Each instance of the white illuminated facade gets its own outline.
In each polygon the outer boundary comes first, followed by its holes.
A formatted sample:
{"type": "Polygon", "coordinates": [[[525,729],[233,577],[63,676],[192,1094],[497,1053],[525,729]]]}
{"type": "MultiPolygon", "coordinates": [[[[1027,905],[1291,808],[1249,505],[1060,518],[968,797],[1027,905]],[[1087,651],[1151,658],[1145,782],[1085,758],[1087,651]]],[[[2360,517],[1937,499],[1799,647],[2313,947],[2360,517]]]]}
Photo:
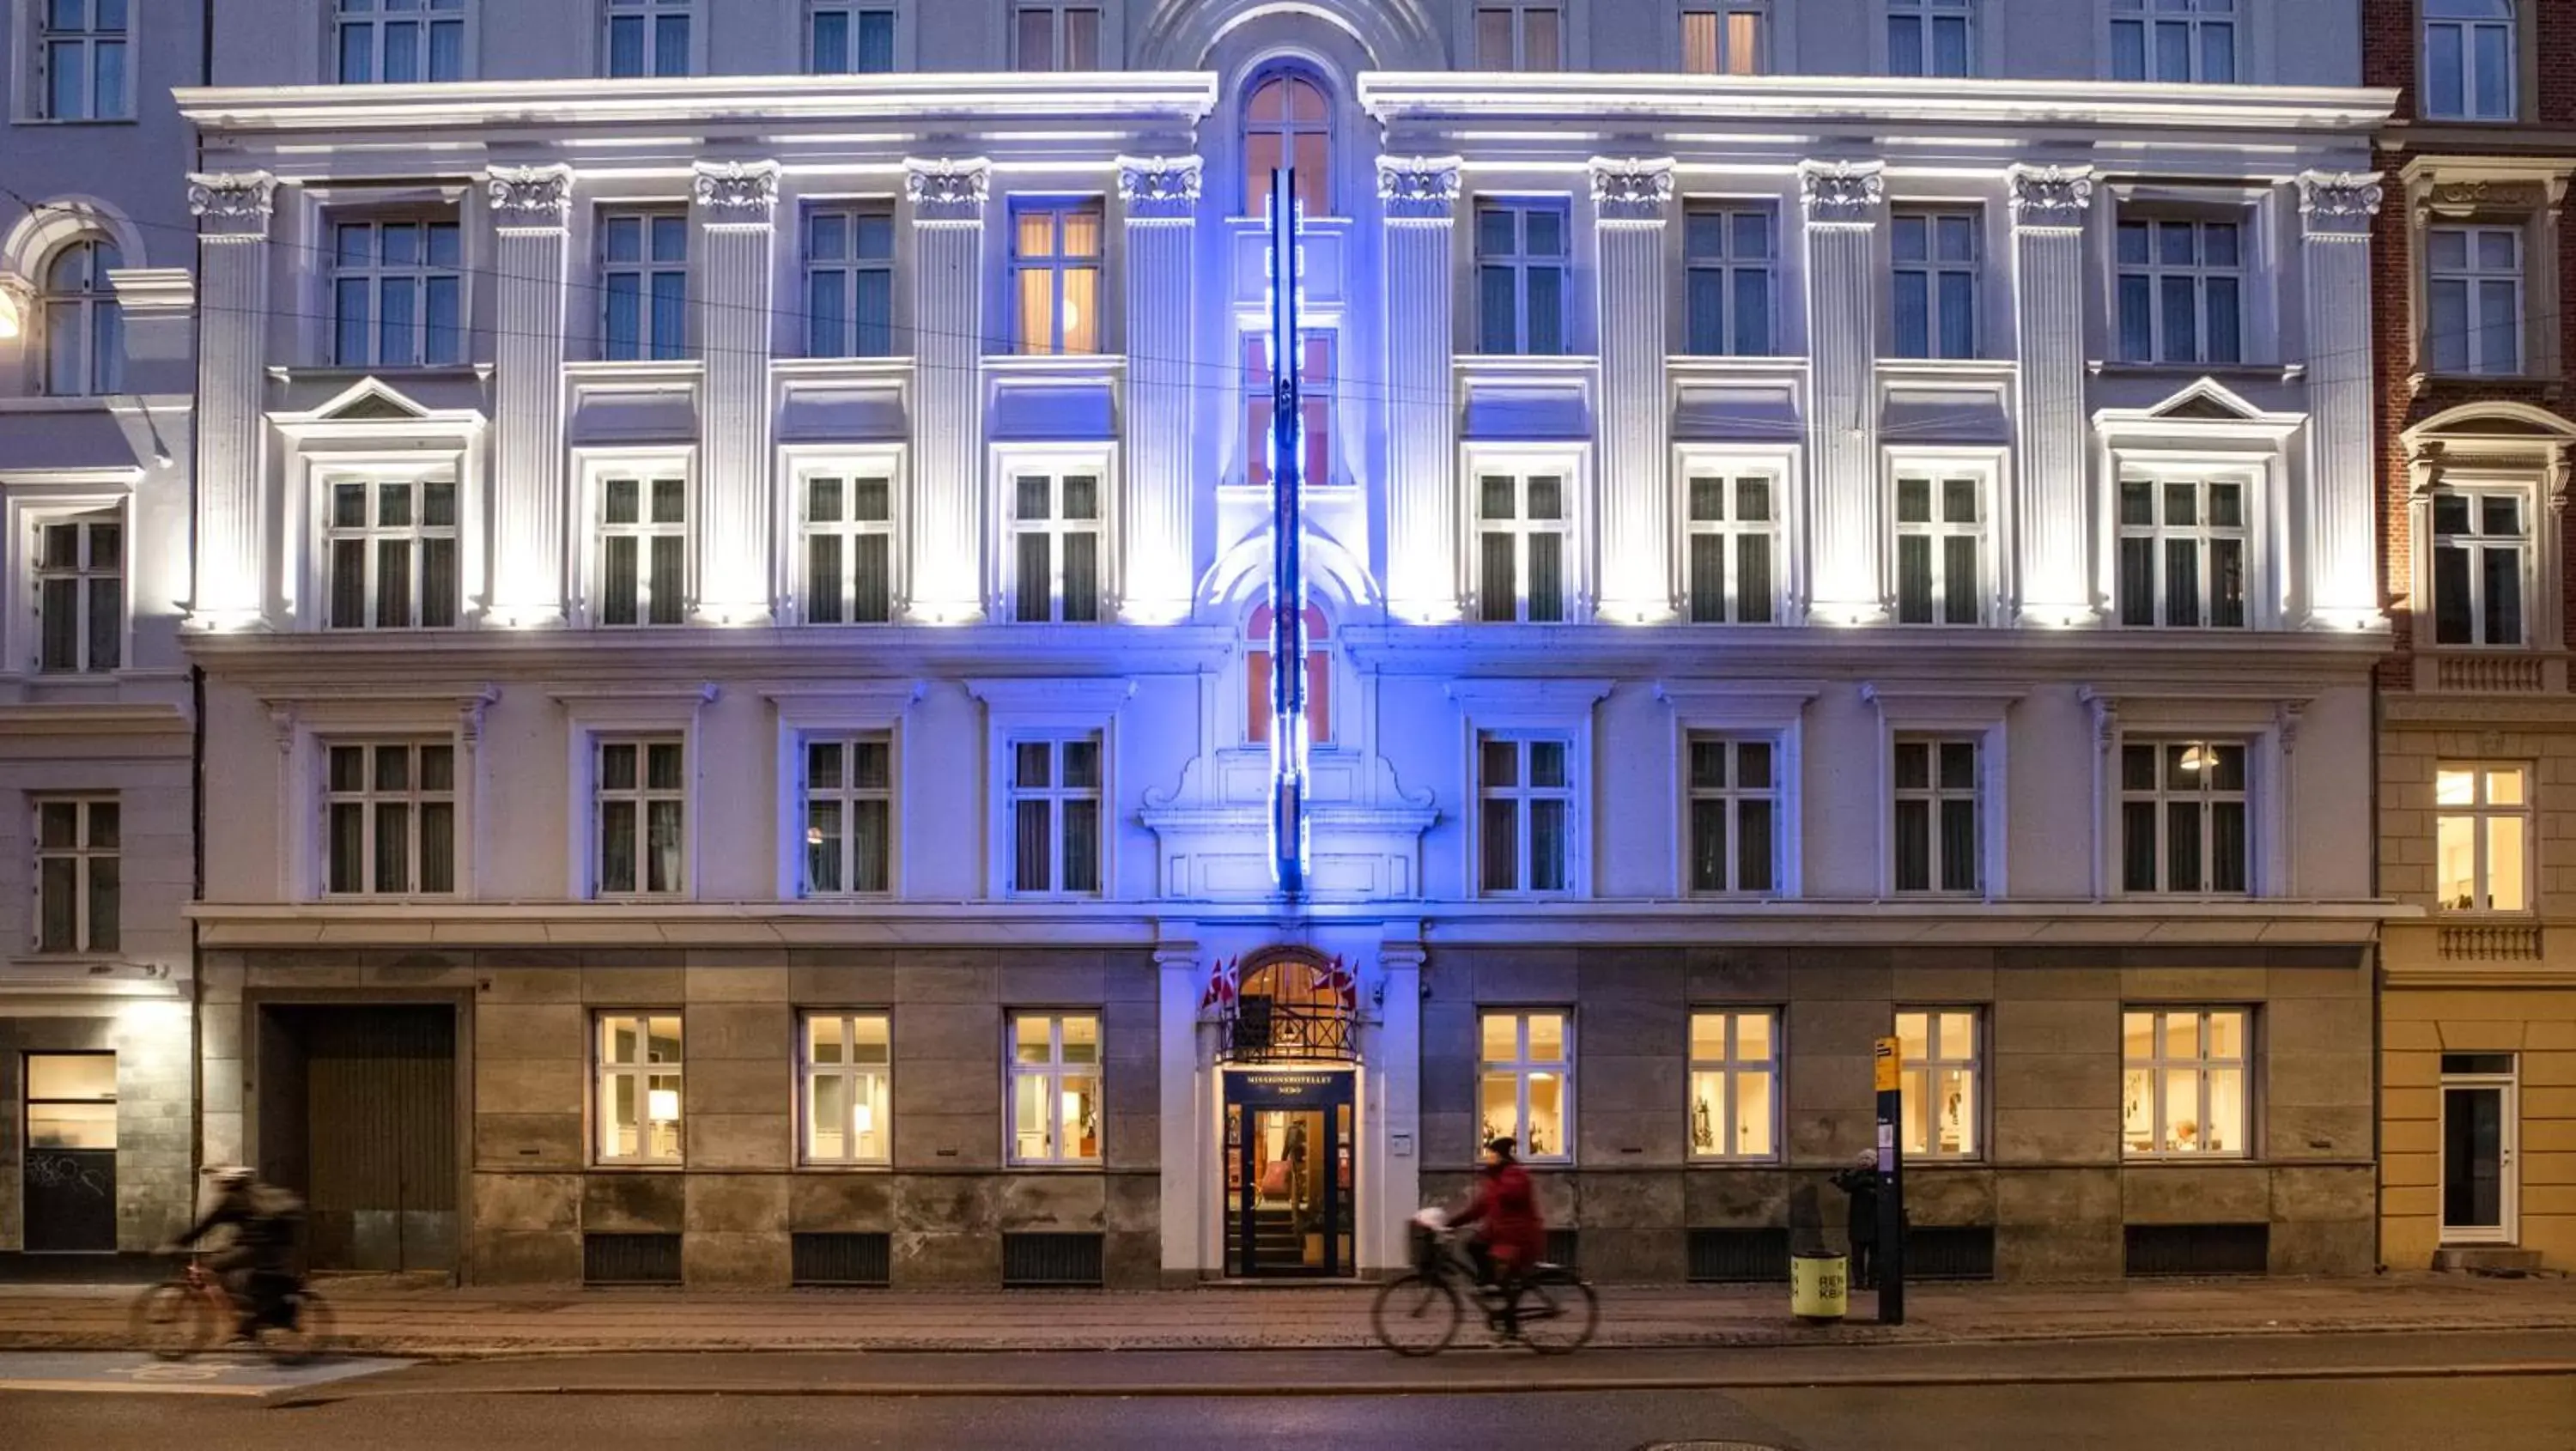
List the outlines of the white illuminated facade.
{"type": "Polygon", "coordinates": [[[1982,0],[1956,35],[1918,6],[1376,0],[810,5],[462,5],[437,83],[340,77],[350,38],[275,0],[277,40],[179,96],[201,144],[190,195],[203,232],[192,658],[207,670],[207,1113],[262,1163],[326,1180],[337,1112],[245,1058],[318,1066],[369,1033],[445,1064],[453,1107],[408,1120],[449,1183],[409,1203],[351,1202],[340,1258],[506,1280],[1143,1284],[1280,1270],[1342,1276],[1401,1263],[1406,1215],[1455,1192],[1486,1133],[1520,1137],[1585,1268],[1608,1278],[1762,1277],[1816,1224],[1805,1190],[1869,1142],[1871,1041],[1908,1038],[1915,1217],[1962,1272],[2040,1279],[2194,1267],[2358,1272],[2371,1263],[2371,672],[2379,654],[2369,341],[2371,140],[2391,97],[2361,89],[2349,7],[2283,0],[2197,20],[2208,76],[2128,73],[2161,52],[2120,5],[1982,0]],[[1274,893],[1268,173],[1300,175],[1310,894],[1274,893]]]}

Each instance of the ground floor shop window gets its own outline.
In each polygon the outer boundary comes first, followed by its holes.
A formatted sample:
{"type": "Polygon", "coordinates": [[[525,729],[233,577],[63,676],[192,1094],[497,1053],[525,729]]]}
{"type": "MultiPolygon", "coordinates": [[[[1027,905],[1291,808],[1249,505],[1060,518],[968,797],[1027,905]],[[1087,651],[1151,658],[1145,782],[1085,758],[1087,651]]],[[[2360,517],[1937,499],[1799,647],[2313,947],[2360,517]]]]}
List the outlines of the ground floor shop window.
{"type": "Polygon", "coordinates": [[[1499,1137],[1514,1138],[1524,1159],[1569,1161],[1572,1156],[1569,1127],[1572,1109],[1569,1015],[1560,1010],[1486,1012],[1481,1020],[1480,1143],[1499,1137]]]}
{"type": "Polygon", "coordinates": [[[682,1019],[677,1013],[661,1014],[602,1014],[598,1019],[597,1107],[599,1161],[605,1164],[679,1164],[682,1160],[682,1019]]]}
{"type": "Polygon", "coordinates": [[[849,1013],[810,1013],[805,1016],[804,1049],[805,1159],[811,1164],[883,1164],[890,1160],[890,1022],[885,1014],[849,1013]]]}
{"type": "Polygon", "coordinates": [[[1769,1160],[1776,1157],[1779,1074],[1778,1015],[1768,1009],[1692,1013],[1690,1027],[1690,1150],[1693,1158],[1769,1160]]]}
{"type": "Polygon", "coordinates": [[[2209,1156],[2242,1157],[2248,1150],[2249,1013],[2242,1009],[2132,1009],[2123,1013],[2123,1146],[2128,1157],[2209,1156]]]}
{"type": "Polygon", "coordinates": [[[1968,1158],[1978,1155],[1979,1019],[1974,1009],[1902,1010],[1895,1017],[1902,1067],[1903,1151],[1911,1157],[1968,1158]]]}
{"type": "Polygon", "coordinates": [[[1097,1164],[1101,1158],[1100,1083],[1101,1061],[1100,1018],[1094,1013],[1019,1013],[1011,1019],[1010,1105],[1011,1157],[1016,1164],[1097,1164]]]}

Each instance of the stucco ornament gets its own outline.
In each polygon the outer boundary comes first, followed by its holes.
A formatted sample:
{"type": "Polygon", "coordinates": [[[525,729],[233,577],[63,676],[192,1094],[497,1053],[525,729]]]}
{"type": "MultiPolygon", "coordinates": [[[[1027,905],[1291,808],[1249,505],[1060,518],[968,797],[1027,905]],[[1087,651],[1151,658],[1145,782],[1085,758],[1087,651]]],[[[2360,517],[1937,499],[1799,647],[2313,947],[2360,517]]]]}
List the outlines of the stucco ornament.
{"type": "Polygon", "coordinates": [[[698,204],[707,214],[711,225],[768,225],[773,217],[779,189],[780,167],[776,162],[743,162],[697,163],[693,189],[698,204]]]}
{"type": "Polygon", "coordinates": [[[1595,158],[1590,165],[1592,192],[1600,219],[1612,222],[1663,222],[1674,192],[1674,161],[1670,159],[1623,159],[1595,158]]]}
{"type": "Polygon", "coordinates": [[[2090,167],[2032,166],[2017,165],[2009,169],[2010,203],[2015,226],[2028,230],[2080,230],[2096,187],[2090,167]]]}
{"type": "Polygon", "coordinates": [[[529,167],[491,167],[487,172],[487,195],[498,226],[514,229],[556,229],[568,225],[573,175],[569,165],[529,167]]]}
{"type": "Polygon", "coordinates": [[[980,158],[952,160],[909,159],[906,163],[906,194],[918,220],[926,222],[979,222],[989,193],[990,163],[980,158]]]}
{"type": "Polygon", "coordinates": [[[1378,191],[1389,221],[1449,221],[1461,192],[1461,159],[1454,157],[1380,157],[1378,161],[1378,191]]]}
{"type": "Polygon", "coordinates": [[[1819,225],[1870,225],[1884,197],[1883,165],[1875,162],[1807,161],[1799,167],[1802,200],[1808,222],[1819,225]]]}

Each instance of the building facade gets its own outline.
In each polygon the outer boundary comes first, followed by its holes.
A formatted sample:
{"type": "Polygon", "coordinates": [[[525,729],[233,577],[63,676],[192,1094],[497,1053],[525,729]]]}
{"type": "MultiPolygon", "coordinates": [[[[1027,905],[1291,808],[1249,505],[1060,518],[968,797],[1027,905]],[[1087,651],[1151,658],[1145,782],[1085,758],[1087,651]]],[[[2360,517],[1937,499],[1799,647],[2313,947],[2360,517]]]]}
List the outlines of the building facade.
{"type": "Polygon", "coordinates": [[[160,6],[146,23],[117,0],[0,9],[0,104],[6,107],[0,183],[0,601],[0,830],[17,848],[0,857],[0,1243],[0,1277],[97,1264],[98,1254],[143,1251],[173,1236],[192,1207],[194,1049],[188,1012],[193,855],[190,681],[177,634],[189,591],[187,467],[192,445],[194,232],[180,169],[193,143],[170,92],[200,79],[198,15],[160,6]]]}
{"type": "Polygon", "coordinates": [[[2553,6],[2367,4],[2365,62],[2371,81],[2400,90],[2399,114],[2380,142],[2390,201],[2376,223],[2381,263],[2374,324],[2384,485],[2382,563],[2397,649],[2384,668],[2379,751],[2381,889],[2428,916],[2387,929],[2383,962],[2383,1258],[2389,1264],[2576,1264],[2576,955],[2562,922],[2576,906],[2576,880],[2556,857],[2570,828],[2565,797],[2576,712],[2568,702],[2566,492],[2571,426],[2560,382],[2571,338],[2563,310],[2570,255],[2561,216],[2576,157],[2576,25],[2553,6]]]}
{"type": "Polygon", "coordinates": [[[1393,1267],[1416,1205],[1458,1196],[1484,1136],[1519,1138],[1568,1252],[1604,1279],[1776,1274],[1828,1176],[1870,1145],[1872,1043],[1905,1040],[1910,1201],[1927,1263],[2023,1280],[2220,1269],[2357,1273],[2375,1263],[2370,806],[2373,670],[2388,646],[2373,574],[2372,138],[2393,97],[2363,88],[2350,6],[1556,3],[764,4],[646,0],[378,10],[247,3],[180,107],[197,129],[203,339],[190,657],[205,669],[204,1148],[306,1188],[326,1263],[452,1269],[474,1282],[1146,1283],[1393,1267]],[[1312,890],[1272,890],[1273,409],[1301,407],[1312,890]],[[1276,166],[1296,172],[1306,331],[1274,348],[1265,199],[1276,166]]]}

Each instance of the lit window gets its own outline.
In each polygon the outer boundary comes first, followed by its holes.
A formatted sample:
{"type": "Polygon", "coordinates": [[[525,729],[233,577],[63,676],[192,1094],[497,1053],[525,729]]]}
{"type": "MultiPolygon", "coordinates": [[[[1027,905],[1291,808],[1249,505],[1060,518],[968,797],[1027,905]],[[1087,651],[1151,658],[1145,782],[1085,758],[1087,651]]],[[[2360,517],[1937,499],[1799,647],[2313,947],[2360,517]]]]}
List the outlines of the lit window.
{"type": "Polygon", "coordinates": [[[1690,209],[1685,216],[1687,351],[1699,355],[1765,356],[1774,352],[1774,299],[1777,240],[1774,212],[1767,205],[1690,209]]]}
{"type": "Polygon", "coordinates": [[[457,625],[460,594],[455,483],[448,481],[337,482],[331,486],[330,517],[326,531],[329,568],[330,627],[337,629],[451,628],[457,625]]]}
{"type": "Polygon", "coordinates": [[[691,31],[695,0],[606,0],[607,74],[613,78],[671,77],[691,75],[691,31]]]}
{"type": "Polygon", "coordinates": [[[819,75],[888,73],[895,69],[896,11],[890,6],[816,2],[810,12],[808,57],[811,72],[819,75]]]}
{"type": "Polygon", "coordinates": [[[804,854],[803,894],[809,897],[882,894],[890,890],[893,781],[891,738],[882,732],[844,737],[808,739],[803,746],[804,854]]]}
{"type": "Polygon", "coordinates": [[[450,741],[334,744],[327,751],[328,892],[335,895],[435,895],[455,892],[456,818],[455,749],[450,741]]]}
{"type": "Polygon", "coordinates": [[[1301,72],[1266,76],[1253,87],[1245,103],[1245,216],[1266,216],[1274,171],[1293,169],[1296,200],[1309,218],[1331,215],[1330,162],[1332,126],[1329,102],[1321,86],[1301,72]]]}
{"type": "Polygon", "coordinates": [[[892,560],[891,481],[888,477],[812,475],[803,479],[804,595],[802,618],[808,624],[885,623],[892,618],[892,560]]]}
{"type": "MultiPolygon", "coordinates": [[[[1245,667],[1246,699],[1245,740],[1250,744],[1267,744],[1271,738],[1273,713],[1271,679],[1273,610],[1266,602],[1253,610],[1246,629],[1245,667]]],[[[1306,664],[1306,701],[1309,742],[1317,746],[1331,743],[1333,736],[1331,627],[1321,608],[1310,606],[1304,611],[1308,649],[1306,664]]]]}
{"type": "Polygon", "coordinates": [[[1974,893],[1981,886],[1980,747],[1974,738],[1899,737],[1894,744],[1894,879],[1896,891],[1909,893],[1974,893]]]}
{"type": "Polygon", "coordinates": [[[1559,474],[1480,474],[1478,478],[1478,618],[1485,622],[1558,623],[1567,619],[1568,516],[1565,478],[1559,474]]]}
{"type": "Polygon", "coordinates": [[[2533,817],[2528,767],[2443,763],[2436,769],[2437,906],[2447,912],[2522,912],[2530,909],[2533,817]]]}
{"type": "Polygon", "coordinates": [[[1778,818],[1781,794],[1778,745],[1773,739],[1691,733],[1687,740],[1690,889],[1695,894],[1763,895],[1775,891],[1778,878],[1778,818]]]}
{"type": "Polygon", "coordinates": [[[1896,482],[1895,537],[1897,573],[1896,619],[1903,624],[1973,625],[1981,620],[1984,584],[1981,562],[1985,526],[1981,511],[1982,485],[1978,478],[1899,477],[1896,482]]]}
{"type": "Polygon", "coordinates": [[[1772,1160],[1779,1155],[1780,1071],[1778,1015],[1770,1009],[1694,1012],[1690,1021],[1690,1152],[1693,1159],[1772,1160]]]}
{"type": "Polygon", "coordinates": [[[2242,362],[2243,228],[2236,221],[2123,220],[2117,228],[2117,310],[2123,361],[2197,364],[2242,362]]]}
{"type": "Polygon", "coordinates": [[[596,841],[593,867],[596,891],[599,896],[672,895],[685,891],[685,837],[686,783],[684,743],[675,738],[601,738],[594,747],[596,841]]]}
{"type": "Polygon", "coordinates": [[[2424,22],[2423,111],[2426,118],[2452,120],[2512,120],[2516,114],[2517,24],[2515,0],[2421,0],[2424,22]]]}
{"type": "Polygon", "coordinates": [[[2122,626],[2241,628],[2246,625],[2248,531],[2245,484],[2231,481],[2125,479],[2120,486],[2117,582],[2122,626]]]}
{"type": "Polygon", "coordinates": [[[1564,68],[1564,12],[1554,3],[1528,3],[1517,0],[1513,3],[1481,3],[1474,12],[1478,68],[1490,71],[1554,71],[1564,68]]]}
{"type": "Polygon", "coordinates": [[[1969,359],[1977,356],[1977,328],[1980,219],[1975,211],[1898,211],[1891,219],[1895,348],[1899,356],[1913,358],[1969,359]]]}
{"type": "Polygon", "coordinates": [[[393,368],[455,364],[461,360],[462,280],[459,225],[452,221],[370,221],[338,223],[334,228],[333,287],[334,364],[346,368],[393,368]]]}
{"type": "Polygon", "coordinates": [[[1563,1010],[1485,1012],[1480,1016],[1480,1127],[1478,1146],[1500,1136],[1515,1140],[1522,1160],[1570,1162],[1573,1156],[1570,1129],[1572,1111],[1570,1014],[1563,1010]]]}
{"type": "Polygon", "coordinates": [[[1013,266],[1018,304],[1017,351],[1023,354],[1091,354],[1101,348],[1100,287],[1102,252],[1102,212],[1096,203],[1021,208],[1014,212],[1013,266]]]}
{"type": "Polygon", "coordinates": [[[2123,1148],[2128,1157],[2193,1156],[2242,1157],[2248,1151],[2248,1013],[2241,1009],[2135,1009],[2123,1013],[2123,1148]]]}
{"type": "Polygon", "coordinates": [[[2236,80],[2236,15],[2239,0],[2111,0],[2112,79],[2124,81],[2196,82],[2224,83],[2236,80]]]}
{"type": "Polygon", "coordinates": [[[36,28],[45,119],[61,121],[123,119],[131,115],[129,79],[129,0],[44,0],[36,28]]]}
{"type": "Polygon", "coordinates": [[[119,249],[112,242],[96,237],[73,242],[56,252],[46,268],[40,304],[45,358],[45,392],[56,397],[101,396],[123,391],[124,348],[121,309],[110,274],[124,265],[119,249]]]}
{"type": "Polygon", "coordinates": [[[683,358],[687,344],[688,278],[688,220],[681,211],[609,212],[600,218],[604,316],[602,357],[610,361],[669,360],[683,358]]]}
{"type": "MultiPolygon", "coordinates": [[[[1303,367],[1299,378],[1303,475],[1301,481],[1308,488],[1332,483],[1331,421],[1335,387],[1335,334],[1324,330],[1303,333],[1303,367]]],[[[1276,400],[1269,358],[1269,340],[1264,333],[1243,334],[1246,482],[1250,487],[1269,488],[1276,400]]]]}
{"type": "Polygon", "coordinates": [[[595,1118],[599,1126],[598,1161],[602,1163],[677,1164],[683,1160],[681,1018],[679,1014],[599,1014],[595,1118]]]}
{"type": "Polygon", "coordinates": [[[1979,1154],[1977,1127],[1979,1085],[1978,1014],[1973,1009],[1901,1010],[1894,1017],[1902,1070],[1902,1150],[1908,1157],[1966,1159],[1979,1154]]]}
{"type": "Polygon", "coordinates": [[[1008,761],[1010,776],[1006,789],[1013,845],[1009,891],[1015,895],[1097,896],[1102,890],[1103,767],[1101,738],[1095,732],[1068,736],[1018,739],[1010,743],[1008,761]]]}
{"type": "Polygon", "coordinates": [[[1571,891],[1577,792],[1572,777],[1573,743],[1565,738],[1487,732],[1479,737],[1477,761],[1478,830],[1480,858],[1479,890],[1494,895],[1556,894],[1571,891]]]}
{"type": "Polygon", "coordinates": [[[1026,1165],[1098,1163],[1101,1159],[1101,1019],[1095,1014],[1016,1013],[1010,1019],[1010,1118],[1011,1162],[1026,1165]]]}
{"type": "Polygon", "coordinates": [[[2249,889],[2249,839],[2246,748],[2241,741],[2125,741],[2121,748],[2122,888],[2129,893],[2242,894],[2249,889]]]}
{"type": "Polygon", "coordinates": [[[117,1148],[117,1060],[114,1052],[78,1052],[70,1053],[28,1053],[23,1060],[25,1068],[26,1147],[33,1149],[113,1151],[117,1148]]]}
{"type": "Polygon", "coordinates": [[[682,624],[687,597],[687,480],[680,478],[611,477],[600,481],[601,508],[598,621],[606,627],[682,624]]]}
{"type": "Polygon", "coordinates": [[[2495,375],[2522,373],[2523,301],[2522,232],[2512,227],[2432,227],[2427,234],[2428,350],[2435,371],[2495,375]]]}
{"type": "Polygon", "coordinates": [[[1567,219],[1564,207],[1552,204],[1488,204],[1477,207],[1477,254],[1481,351],[1490,354],[1556,355],[1565,351],[1568,261],[1567,219]]]}
{"type": "Polygon", "coordinates": [[[120,806],[115,798],[38,798],[31,802],[36,830],[36,950],[46,953],[113,953],[120,947],[121,860],[120,855],[120,806]]]}
{"type": "Polygon", "coordinates": [[[456,81],[464,78],[466,0],[337,0],[337,75],[340,83],[403,83],[456,81]]]}
{"type": "Polygon", "coordinates": [[[1097,623],[1102,621],[1103,545],[1104,515],[1100,474],[1082,473],[1026,473],[1015,476],[1011,525],[1015,546],[1013,581],[1014,617],[1019,622],[1097,623]]]}
{"type": "Polygon", "coordinates": [[[807,1013],[804,1017],[804,1162],[816,1165],[882,1165],[890,1162],[890,1020],[885,1014],[807,1013]]]}
{"type": "Polygon", "coordinates": [[[1039,3],[1023,0],[1015,10],[1016,64],[1020,71],[1094,71],[1102,68],[1101,32],[1103,11],[1098,5],[1060,3],[1056,0],[1039,3]]]}
{"type": "Polygon", "coordinates": [[[1766,46],[1768,13],[1767,0],[1686,0],[1682,15],[1683,67],[1685,74],[1743,76],[1761,74],[1767,70],[1766,46]]]}
{"type": "Polygon", "coordinates": [[[38,635],[37,668],[47,674],[108,672],[121,668],[124,622],[122,510],[113,507],[85,513],[44,519],[35,524],[35,585],[38,635]]]}
{"type": "Polygon", "coordinates": [[[2527,643],[2523,608],[2526,561],[2530,543],[2523,491],[2443,489],[2430,500],[2433,526],[2432,586],[2436,644],[2447,645],[2520,646],[2527,643]]]}
{"type": "Polygon", "coordinates": [[[807,284],[807,354],[812,357],[883,357],[893,354],[894,222],[891,212],[881,208],[834,207],[811,210],[805,218],[805,260],[807,284]]]}
{"type": "Polygon", "coordinates": [[[1688,479],[1688,577],[1689,619],[1696,623],[1771,623],[1776,617],[1776,558],[1778,526],[1774,504],[1775,480],[1765,476],[1696,476],[1688,479]]]}
{"type": "Polygon", "coordinates": [[[1974,0],[1889,0],[1888,43],[1890,73],[1901,76],[1964,77],[1972,74],[1974,0]]]}

